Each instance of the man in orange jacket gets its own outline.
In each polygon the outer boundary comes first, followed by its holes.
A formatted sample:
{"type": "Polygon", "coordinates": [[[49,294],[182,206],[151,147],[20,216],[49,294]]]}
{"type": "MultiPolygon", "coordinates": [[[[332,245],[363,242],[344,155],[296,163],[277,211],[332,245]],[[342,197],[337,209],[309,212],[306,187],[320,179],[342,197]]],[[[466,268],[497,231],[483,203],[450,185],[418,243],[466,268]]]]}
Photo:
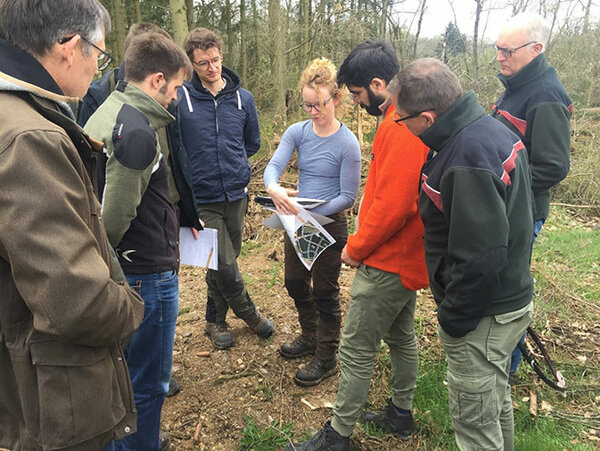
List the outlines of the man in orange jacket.
{"type": "Polygon", "coordinates": [[[349,237],[341,257],[343,262],[358,269],[352,287],[350,304],[339,348],[341,374],[333,418],[307,442],[294,445],[296,450],[350,450],[349,437],[355,424],[360,419],[370,421],[402,438],[408,439],[417,432],[411,412],[416,380],[418,361],[417,343],[413,326],[417,290],[428,286],[428,277],[424,259],[423,226],[417,209],[418,189],[421,168],[426,159],[428,149],[398,120],[386,87],[400,68],[391,45],[381,41],[367,41],[354,49],[343,62],[338,73],[338,84],[347,86],[355,102],[365,108],[369,114],[385,116],[375,135],[372,157],[364,197],[359,214],[359,226],[356,233],[349,237]],[[381,338],[389,345],[392,364],[392,397],[382,412],[362,412],[368,396],[374,360],[381,338]]]}

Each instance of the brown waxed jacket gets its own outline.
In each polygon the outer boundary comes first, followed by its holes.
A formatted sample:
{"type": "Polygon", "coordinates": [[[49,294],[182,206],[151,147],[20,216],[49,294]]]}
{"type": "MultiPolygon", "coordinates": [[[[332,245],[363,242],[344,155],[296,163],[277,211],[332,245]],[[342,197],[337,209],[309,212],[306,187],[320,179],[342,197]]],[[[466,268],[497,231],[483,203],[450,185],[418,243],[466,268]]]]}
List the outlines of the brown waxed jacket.
{"type": "MultiPolygon", "coordinates": [[[[97,151],[84,133],[67,115],[62,102],[72,99],[22,80],[9,72],[19,63],[7,64],[5,48],[1,48],[0,57],[0,446],[15,450],[95,450],[111,439],[118,439],[136,430],[136,415],[133,393],[120,341],[132,334],[143,318],[143,303],[140,297],[123,282],[121,269],[116,264],[101,221],[100,206],[94,193],[95,173],[93,154],[97,151]]],[[[29,61],[34,72],[44,68],[29,61]]]]}

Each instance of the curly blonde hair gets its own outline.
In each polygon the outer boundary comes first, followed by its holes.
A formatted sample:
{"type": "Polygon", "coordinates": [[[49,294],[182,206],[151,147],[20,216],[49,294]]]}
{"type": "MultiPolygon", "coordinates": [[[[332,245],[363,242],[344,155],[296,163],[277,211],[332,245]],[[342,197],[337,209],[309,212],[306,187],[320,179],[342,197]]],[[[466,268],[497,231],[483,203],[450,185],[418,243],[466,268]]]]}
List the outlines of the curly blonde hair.
{"type": "Polygon", "coordinates": [[[332,96],[340,100],[339,104],[335,107],[336,117],[342,114],[343,106],[341,101],[344,88],[340,88],[337,82],[337,71],[335,66],[329,59],[323,58],[316,58],[309,63],[302,73],[297,87],[301,91],[306,87],[312,88],[317,92],[321,106],[326,99],[322,99],[319,88],[323,87],[329,90],[332,96]]]}

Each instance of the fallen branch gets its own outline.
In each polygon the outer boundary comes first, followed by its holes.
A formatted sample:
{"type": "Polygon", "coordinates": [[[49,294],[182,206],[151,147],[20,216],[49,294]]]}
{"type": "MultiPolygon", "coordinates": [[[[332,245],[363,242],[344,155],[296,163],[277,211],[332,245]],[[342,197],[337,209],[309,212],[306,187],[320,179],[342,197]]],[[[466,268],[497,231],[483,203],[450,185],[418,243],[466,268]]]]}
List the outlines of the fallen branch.
{"type": "Polygon", "coordinates": [[[557,202],[551,202],[550,205],[555,206],[561,206],[569,208],[574,208],[593,209],[600,209],[600,205],[582,205],[572,204],[557,202]]]}
{"type": "Polygon", "coordinates": [[[214,385],[218,385],[228,381],[251,376],[255,373],[249,372],[243,372],[241,373],[240,373],[218,377],[213,383],[214,385]]]}

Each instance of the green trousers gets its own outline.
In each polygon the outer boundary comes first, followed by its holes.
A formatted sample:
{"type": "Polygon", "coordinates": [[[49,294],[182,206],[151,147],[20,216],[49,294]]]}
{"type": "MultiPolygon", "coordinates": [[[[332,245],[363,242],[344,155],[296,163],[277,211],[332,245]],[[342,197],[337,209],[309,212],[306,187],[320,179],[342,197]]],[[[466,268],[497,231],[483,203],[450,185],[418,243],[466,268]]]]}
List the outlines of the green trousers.
{"type": "Polygon", "coordinates": [[[198,204],[199,217],[205,222],[206,227],[217,229],[218,235],[218,271],[210,269],[206,271],[207,299],[206,318],[207,322],[220,322],[225,321],[227,312],[230,307],[239,318],[246,319],[255,311],[255,307],[246,290],[245,284],[237,264],[237,258],[241,251],[245,215],[247,211],[248,197],[232,202],[227,201],[208,204],[198,204]]]}
{"type": "Polygon", "coordinates": [[[367,400],[375,357],[382,339],[388,344],[392,363],[392,401],[398,408],[411,409],[415,390],[418,362],[417,342],[414,331],[414,317],[416,298],[416,291],[405,289],[398,274],[387,272],[361,264],[356,273],[351,290],[351,299],[339,347],[340,367],[340,382],[334,409],[333,428],[342,436],[349,436],[360,415],[367,400]]]}
{"type": "Polygon", "coordinates": [[[447,356],[447,374],[449,407],[458,446],[462,451],[489,450],[513,451],[514,447],[514,424],[511,394],[508,378],[511,353],[531,321],[533,306],[531,302],[528,306],[516,311],[483,318],[475,330],[460,338],[451,337],[438,326],[439,336],[447,356]]]}

